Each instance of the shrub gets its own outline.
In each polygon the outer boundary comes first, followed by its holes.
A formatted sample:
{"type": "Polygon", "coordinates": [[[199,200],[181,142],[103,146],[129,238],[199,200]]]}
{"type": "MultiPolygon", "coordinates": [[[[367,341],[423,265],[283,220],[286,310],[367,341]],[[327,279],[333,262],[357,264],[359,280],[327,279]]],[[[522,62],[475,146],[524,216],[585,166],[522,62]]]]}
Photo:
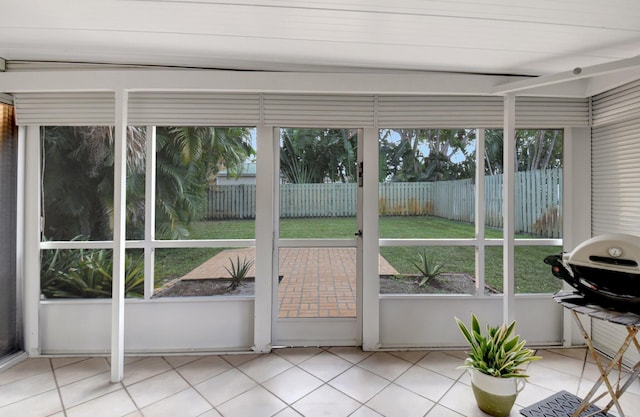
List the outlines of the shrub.
{"type": "MultiPolygon", "coordinates": [[[[43,251],[41,259],[41,290],[43,295],[48,298],[110,298],[112,294],[112,271],[113,262],[112,251],[104,249],[92,250],[85,249],[71,250],[56,249],[43,251]]],[[[125,297],[142,297],[144,293],[144,261],[142,255],[125,254],[125,297]]]]}

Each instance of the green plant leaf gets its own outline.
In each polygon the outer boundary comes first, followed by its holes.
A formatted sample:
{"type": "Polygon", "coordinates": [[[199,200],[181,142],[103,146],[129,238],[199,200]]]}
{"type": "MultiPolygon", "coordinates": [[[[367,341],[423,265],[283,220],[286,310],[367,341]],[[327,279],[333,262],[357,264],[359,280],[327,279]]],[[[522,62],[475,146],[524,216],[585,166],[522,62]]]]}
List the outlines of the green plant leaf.
{"type": "Polygon", "coordinates": [[[423,250],[423,252],[418,254],[418,261],[413,260],[409,262],[422,274],[422,278],[418,285],[420,287],[424,286],[429,280],[433,278],[442,273],[442,269],[445,263],[438,262],[431,256],[427,254],[426,250],[423,250]]]}
{"type": "Polygon", "coordinates": [[[254,264],[254,260],[247,260],[246,257],[241,261],[238,255],[237,257],[235,265],[230,257],[229,259],[230,263],[230,269],[225,266],[225,270],[229,273],[231,278],[231,282],[229,286],[230,289],[234,289],[241,285],[243,280],[247,275],[250,270],[251,266],[254,264]]]}
{"type": "Polygon", "coordinates": [[[486,336],[482,333],[480,323],[476,316],[472,314],[471,325],[471,331],[460,319],[454,317],[458,327],[472,349],[465,361],[464,367],[476,369],[484,374],[500,377],[528,377],[521,366],[542,358],[534,355],[534,351],[525,347],[526,341],[520,339],[518,335],[512,336],[515,330],[515,321],[509,324],[504,324],[500,326],[486,326],[486,336]]]}

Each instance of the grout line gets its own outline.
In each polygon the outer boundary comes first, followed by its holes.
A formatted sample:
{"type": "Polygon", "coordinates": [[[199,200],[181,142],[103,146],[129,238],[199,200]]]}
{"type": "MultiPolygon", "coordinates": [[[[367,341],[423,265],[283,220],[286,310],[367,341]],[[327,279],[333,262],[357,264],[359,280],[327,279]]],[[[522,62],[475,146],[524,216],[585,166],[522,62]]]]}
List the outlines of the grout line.
{"type": "MultiPolygon", "coordinates": [[[[185,363],[178,367],[174,367],[166,358],[165,356],[162,356],[162,359],[170,366],[171,370],[175,371],[178,375],[181,378],[187,383],[188,387],[186,389],[173,394],[170,397],[186,391],[191,389],[201,398],[208,404],[211,406],[211,410],[208,410],[201,414],[207,413],[212,410],[217,412],[218,411],[213,404],[209,402],[207,398],[206,398],[199,392],[195,386],[191,384],[189,380],[188,380],[180,373],[178,369],[183,366],[186,366],[201,359],[195,359],[192,361],[185,363]]],[[[163,400],[159,400],[146,406],[149,406],[163,400]]],[[[225,358],[220,357],[224,362],[229,363],[223,359],[225,358]]]]}
{"type": "MultiPolygon", "coordinates": [[[[72,409],[87,403],[109,395],[123,389],[130,399],[136,408],[137,412],[141,410],[126,389],[126,388],[122,382],[116,383],[121,386],[121,388],[110,391],[89,399],[85,399],[67,408],[72,409]]],[[[93,358],[88,356],[88,358],[60,367],[54,369],[52,361],[55,358],[49,358],[50,365],[52,369],[57,391],[63,408],[63,412],[65,417],[68,415],[66,406],[62,398],[61,390],[62,386],[60,386],[55,372],[56,369],[61,369],[65,367],[71,366],[93,358]]],[[[65,385],[65,387],[105,374],[109,374],[109,371],[99,372],[99,373],[76,380],[65,385]]]]}
{"type": "MultiPolygon", "coordinates": [[[[141,409],[136,402],[132,397],[126,386],[121,382],[118,384],[121,384],[124,391],[133,404],[137,411],[142,414],[142,410],[141,409]]],[[[113,391],[116,392],[118,391],[113,391]]]]}
{"type": "MultiPolygon", "coordinates": [[[[256,384],[256,386],[253,386],[241,392],[234,396],[227,399],[218,405],[223,405],[236,398],[242,395],[258,386],[265,390],[279,399],[288,406],[290,406],[288,402],[278,396],[263,386],[263,383],[268,381],[280,375],[296,366],[296,365],[286,359],[274,353],[270,353],[279,358],[284,360],[293,366],[284,370],[269,378],[261,383],[256,380],[252,377],[240,369],[238,367],[256,360],[262,357],[271,354],[261,354],[256,357],[237,365],[231,364],[230,362],[226,361],[232,368],[225,371],[211,378],[214,378],[225,373],[230,371],[234,369],[236,370],[248,378],[256,384]]],[[[205,398],[210,405],[212,405],[213,409],[217,412],[219,412],[216,407],[205,398]]],[[[194,388],[198,394],[204,398],[196,388],[194,388]]],[[[202,382],[208,381],[210,378],[202,382]]]]}
{"type": "MultiPolygon", "coordinates": [[[[133,386],[148,380],[157,376],[165,374],[169,372],[174,371],[181,377],[180,373],[176,371],[166,359],[163,355],[159,357],[169,366],[169,369],[159,373],[155,374],[131,384],[128,386],[133,386]]],[[[136,410],[142,414],[142,408],[138,404],[132,396],[129,391],[127,385],[124,384],[124,374],[121,382],[117,382],[122,386],[122,388],[132,402],[136,408],[136,410]]],[[[146,407],[164,399],[169,398],[167,397],[158,400],[144,406],[146,407]]],[[[137,360],[133,363],[138,362],[137,360]]],[[[175,395],[175,393],[170,395],[175,395]]]]}
{"type": "MultiPolygon", "coordinates": [[[[437,374],[448,378],[452,380],[453,382],[449,387],[435,403],[435,405],[429,411],[426,415],[427,415],[438,405],[459,415],[462,415],[455,410],[448,407],[441,403],[441,402],[447,395],[456,385],[460,384],[464,386],[468,386],[461,381],[465,377],[466,371],[462,372],[457,378],[453,379],[446,375],[441,374],[434,370],[428,369],[433,372],[438,373],[437,374]]],[[[447,354],[449,353],[443,352],[449,356],[456,357],[452,355],[447,354]]],[[[430,351],[425,357],[429,355],[430,351]]],[[[419,366],[416,362],[416,366],[419,366]]]]}
{"type": "Polygon", "coordinates": [[[588,349],[585,349],[584,354],[582,366],[579,379],[576,390],[575,395],[579,397],[580,390],[583,383],[584,378],[586,369],[588,356],[589,354],[588,349]]]}
{"type": "Polygon", "coordinates": [[[55,368],[53,366],[52,360],[50,357],[48,360],[51,372],[55,382],[56,388],[60,402],[62,408],[63,416],[67,417],[67,412],[65,404],[62,397],[60,386],[58,382],[57,376],[55,372],[55,368]]]}

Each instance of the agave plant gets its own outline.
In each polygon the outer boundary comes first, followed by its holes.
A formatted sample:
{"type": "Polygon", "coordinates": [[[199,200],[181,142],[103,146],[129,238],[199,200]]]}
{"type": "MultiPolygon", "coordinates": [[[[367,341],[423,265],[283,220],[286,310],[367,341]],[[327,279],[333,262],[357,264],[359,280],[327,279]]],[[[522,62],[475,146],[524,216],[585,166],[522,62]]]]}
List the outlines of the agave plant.
{"type": "Polygon", "coordinates": [[[242,284],[242,280],[246,277],[250,269],[254,262],[253,260],[247,260],[246,257],[241,261],[238,255],[235,264],[232,259],[229,258],[231,269],[224,267],[226,271],[230,274],[231,280],[229,287],[229,289],[233,290],[242,284]]]}
{"type": "Polygon", "coordinates": [[[525,348],[526,340],[520,340],[520,336],[513,334],[516,322],[494,327],[487,325],[487,334],[483,336],[477,316],[472,315],[471,329],[467,328],[463,322],[456,317],[455,319],[460,330],[469,344],[471,349],[463,366],[467,368],[472,368],[490,376],[505,378],[513,377],[524,378],[528,377],[520,366],[542,358],[534,355],[533,349],[525,348]]]}
{"type": "Polygon", "coordinates": [[[442,273],[442,269],[444,266],[444,262],[437,262],[433,256],[429,256],[426,251],[418,254],[418,261],[411,261],[412,265],[413,265],[419,270],[422,275],[422,278],[418,285],[420,287],[424,286],[431,279],[442,273]]]}

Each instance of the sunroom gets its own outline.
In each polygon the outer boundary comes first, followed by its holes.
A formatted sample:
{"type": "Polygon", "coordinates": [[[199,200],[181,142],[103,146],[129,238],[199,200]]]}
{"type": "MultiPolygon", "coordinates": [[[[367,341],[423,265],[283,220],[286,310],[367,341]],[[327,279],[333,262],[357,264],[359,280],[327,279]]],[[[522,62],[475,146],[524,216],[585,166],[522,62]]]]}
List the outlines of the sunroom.
{"type": "MultiPolygon", "coordinates": [[[[540,6],[541,20],[525,22],[533,27],[561,26],[573,41],[552,51],[528,67],[502,46],[493,58],[511,56],[510,63],[491,65],[478,58],[476,67],[444,51],[441,66],[436,58],[404,62],[384,41],[371,42],[388,52],[384,59],[363,47],[362,56],[336,65],[349,48],[329,49],[336,39],[319,41],[318,57],[306,63],[305,42],[272,38],[256,23],[246,36],[259,40],[273,56],[252,45],[243,58],[198,39],[179,63],[178,36],[167,43],[166,60],[157,48],[170,31],[129,44],[123,39],[129,29],[115,28],[122,52],[96,52],[67,36],[51,37],[51,51],[19,45],[32,43],[31,35],[0,25],[10,44],[1,48],[0,97],[2,112],[3,289],[6,316],[0,348],[7,365],[28,357],[109,356],[112,382],[123,380],[126,356],[265,353],[279,347],[358,347],[367,352],[462,348],[464,344],[453,318],[474,314],[492,323],[518,321],[518,331],[532,346],[543,348],[583,346],[584,340],[569,313],[551,297],[565,285],[553,276],[543,257],[570,250],[591,237],[611,233],[640,234],[637,163],[640,150],[640,62],[625,36],[636,32],[632,10],[599,17],[596,3],[589,5],[589,16],[623,25],[617,38],[604,22],[575,30],[570,11],[559,12],[561,24],[540,6]],[[595,60],[604,33],[617,45],[595,60]],[[595,43],[587,53],[576,49],[581,35],[595,43]],[[288,41],[296,45],[290,53],[277,53],[288,41]],[[226,58],[205,60],[205,51],[226,58]]],[[[187,13],[199,28],[194,10],[234,17],[243,7],[248,16],[276,24],[296,9],[270,2],[281,14],[246,5],[211,2],[150,2],[160,6],[160,22],[172,13],[187,13]]],[[[359,6],[350,11],[336,6],[333,17],[374,22],[387,12],[405,47],[417,52],[399,26],[427,18],[426,11],[401,13],[391,6],[359,6]]],[[[612,355],[625,331],[594,319],[589,330],[597,349],[612,355]]],[[[458,11],[460,22],[478,19],[489,32],[486,12],[458,11]]],[[[316,5],[302,7],[302,20],[321,21],[323,12],[316,5]]],[[[362,27],[346,37],[347,45],[374,33],[362,27]]],[[[116,6],[104,6],[102,21],[111,23],[116,6]]],[[[151,11],[138,4],[130,5],[132,16],[151,11]]],[[[477,44],[481,51],[491,51],[488,34],[477,44]]],[[[518,19],[504,18],[499,25],[514,28],[518,19]]],[[[530,35],[519,34],[512,42],[534,42],[530,35]]],[[[228,37],[242,37],[228,26],[228,37]]],[[[42,34],[53,29],[40,21],[42,34]]],[[[18,17],[23,7],[9,6],[18,17]]]]}

